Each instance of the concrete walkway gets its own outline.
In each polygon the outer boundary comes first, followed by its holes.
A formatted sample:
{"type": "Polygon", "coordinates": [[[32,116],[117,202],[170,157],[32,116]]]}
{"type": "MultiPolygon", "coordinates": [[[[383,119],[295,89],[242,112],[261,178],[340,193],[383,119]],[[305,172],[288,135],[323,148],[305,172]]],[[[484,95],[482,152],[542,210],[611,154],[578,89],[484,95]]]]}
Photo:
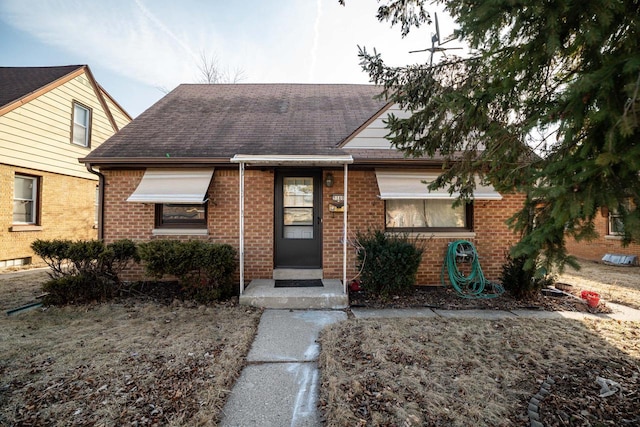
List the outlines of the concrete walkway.
{"type": "MultiPolygon", "coordinates": [[[[272,426],[311,427],[323,425],[317,408],[319,385],[319,375],[317,360],[320,349],[317,340],[319,333],[325,326],[347,319],[345,311],[315,310],[278,310],[268,309],[263,313],[255,340],[247,358],[247,364],[234,387],[223,411],[222,426],[272,426]]],[[[616,304],[607,303],[615,312],[608,314],[595,314],[579,312],[556,312],[529,310],[500,311],[496,310],[442,310],[425,308],[407,309],[377,309],[351,308],[355,318],[395,318],[414,317],[475,318],[492,320],[509,318],[572,319],[610,319],[626,321],[640,321],[640,311],[616,304]]]]}
{"type": "Polygon", "coordinates": [[[322,425],[317,408],[319,381],[317,362],[320,348],[317,339],[320,331],[327,325],[347,319],[346,312],[340,311],[266,310],[262,316],[254,343],[247,357],[247,364],[232,391],[223,411],[222,426],[299,426],[309,427],[322,425]]]}

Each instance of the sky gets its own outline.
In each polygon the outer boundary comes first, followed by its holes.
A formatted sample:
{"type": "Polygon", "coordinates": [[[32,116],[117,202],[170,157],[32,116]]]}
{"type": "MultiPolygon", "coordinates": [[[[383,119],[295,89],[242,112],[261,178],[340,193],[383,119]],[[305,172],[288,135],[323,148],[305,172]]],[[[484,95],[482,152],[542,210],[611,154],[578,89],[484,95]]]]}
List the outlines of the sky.
{"type": "MultiPolygon", "coordinates": [[[[378,4],[375,0],[347,0],[345,8],[335,0],[95,0],[0,0],[0,66],[43,66],[88,64],[98,83],[134,118],[180,83],[196,83],[201,77],[198,68],[203,55],[216,60],[219,68],[231,78],[241,76],[240,83],[369,83],[369,77],[359,68],[358,45],[381,52],[386,63],[396,65],[428,62],[429,52],[409,54],[410,50],[429,48],[435,25],[421,26],[402,39],[399,27],[391,28],[389,23],[379,23],[375,17],[378,4]]],[[[450,17],[438,10],[441,39],[452,33],[454,26],[450,17]]]]}

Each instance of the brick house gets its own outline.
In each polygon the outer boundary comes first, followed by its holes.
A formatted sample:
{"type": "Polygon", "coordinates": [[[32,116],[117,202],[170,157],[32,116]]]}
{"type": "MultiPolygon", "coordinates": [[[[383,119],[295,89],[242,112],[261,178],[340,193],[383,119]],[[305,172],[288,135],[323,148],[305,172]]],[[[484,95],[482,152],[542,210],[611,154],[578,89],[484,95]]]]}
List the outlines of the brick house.
{"type": "Polygon", "coordinates": [[[36,239],[93,239],[97,238],[98,178],[77,161],[130,122],[131,118],[95,80],[88,66],[84,65],[48,67],[0,67],[0,268],[42,263],[33,253],[29,245],[36,239]]]}
{"type": "Polygon", "coordinates": [[[636,243],[632,243],[627,246],[623,245],[622,234],[622,229],[623,225],[620,217],[613,212],[602,208],[600,214],[594,220],[595,229],[598,234],[597,238],[591,241],[583,241],[577,242],[573,239],[569,237],[567,240],[567,249],[569,253],[579,258],[595,261],[601,261],[606,254],[626,255],[635,256],[640,260],[640,244],[636,243]]]}
{"type": "Polygon", "coordinates": [[[492,188],[479,186],[472,204],[452,209],[453,197],[445,190],[430,193],[421,181],[435,178],[443,166],[438,158],[407,158],[389,146],[383,121],[388,114],[403,115],[395,106],[375,98],[380,89],[367,85],[242,84],[238,85],[181,85],[82,160],[91,168],[99,169],[104,185],[104,214],[101,233],[107,242],[127,237],[140,242],[158,238],[200,239],[231,244],[239,250],[241,267],[238,274],[241,292],[251,280],[276,278],[283,270],[304,276],[348,281],[357,274],[354,248],[349,244],[356,232],[374,228],[411,233],[425,239],[426,248],[418,276],[419,285],[440,284],[440,272],[448,242],[459,239],[471,240],[477,247],[485,275],[497,280],[508,248],[518,240],[504,223],[523,204],[521,195],[499,194],[492,188]]]}

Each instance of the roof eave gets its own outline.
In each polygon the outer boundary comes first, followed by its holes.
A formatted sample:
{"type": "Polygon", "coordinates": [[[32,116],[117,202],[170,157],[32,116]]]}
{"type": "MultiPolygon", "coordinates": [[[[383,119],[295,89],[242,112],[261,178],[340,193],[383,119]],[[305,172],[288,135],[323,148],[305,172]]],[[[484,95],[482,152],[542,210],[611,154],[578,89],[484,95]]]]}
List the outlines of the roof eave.
{"type": "Polygon", "coordinates": [[[196,166],[211,165],[230,164],[230,157],[209,158],[203,157],[170,157],[166,158],[150,157],[131,158],[111,157],[102,157],[96,158],[86,157],[78,159],[80,163],[101,167],[116,167],[120,166],[127,167],[146,167],[150,166],[161,167],[189,166],[191,165],[196,166]]]}

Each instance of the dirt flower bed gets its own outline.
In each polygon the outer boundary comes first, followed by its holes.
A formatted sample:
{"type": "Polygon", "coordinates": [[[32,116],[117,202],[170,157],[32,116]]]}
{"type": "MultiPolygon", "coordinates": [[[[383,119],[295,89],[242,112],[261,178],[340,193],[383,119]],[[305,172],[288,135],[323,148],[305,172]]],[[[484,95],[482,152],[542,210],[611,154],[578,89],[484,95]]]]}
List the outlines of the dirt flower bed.
{"type": "Polygon", "coordinates": [[[409,426],[529,426],[531,422],[528,408],[532,398],[548,377],[556,380],[550,394],[540,401],[538,415],[548,425],[638,425],[640,418],[638,402],[638,376],[640,372],[640,322],[510,319],[500,321],[434,318],[430,319],[352,319],[325,329],[320,338],[322,350],[319,361],[321,372],[321,407],[327,426],[405,425],[409,426]],[[623,390],[609,397],[599,397],[600,389],[595,382],[598,376],[616,380],[623,390]]]}
{"type": "MultiPolygon", "coordinates": [[[[123,300],[117,303],[83,306],[39,309],[9,317],[3,314],[0,320],[0,425],[211,425],[217,422],[227,396],[240,371],[257,329],[261,311],[231,303],[203,306],[187,302],[160,303],[137,299],[123,300]]],[[[0,277],[0,290],[12,289],[9,305],[14,307],[32,296],[37,287],[28,284],[20,291],[14,287],[18,284],[11,275],[11,287],[0,277]]],[[[33,278],[25,276],[30,284],[33,278]]]]}
{"type": "Polygon", "coordinates": [[[451,287],[433,286],[416,286],[413,291],[404,295],[383,299],[377,295],[373,295],[364,291],[350,293],[350,307],[387,308],[397,308],[424,307],[449,310],[472,309],[506,310],[527,309],[554,311],[573,311],[597,313],[607,313],[612,311],[603,302],[594,308],[589,307],[584,300],[566,295],[561,297],[553,296],[546,296],[541,293],[525,300],[517,300],[508,293],[495,298],[479,299],[469,299],[460,297],[451,287]]]}

